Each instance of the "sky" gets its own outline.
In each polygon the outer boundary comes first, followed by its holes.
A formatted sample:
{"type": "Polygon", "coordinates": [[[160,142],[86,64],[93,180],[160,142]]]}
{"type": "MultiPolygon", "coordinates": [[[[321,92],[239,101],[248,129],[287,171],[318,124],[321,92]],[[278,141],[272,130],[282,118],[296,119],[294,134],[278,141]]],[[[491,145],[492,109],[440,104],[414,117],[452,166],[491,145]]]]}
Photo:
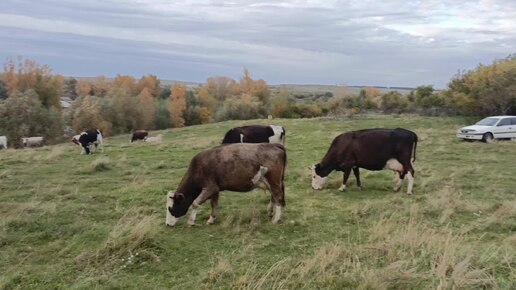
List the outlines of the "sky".
{"type": "Polygon", "coordinates": [[[384,0],[380,1],[360,0],[340,1],[330,0],[254,1],[190,0],[186,1],[164,0],[0,0],[0,60],[4,63],[10,58],[22,57],[50,67],[54,73],[69,76],[81,77],[129,75],[139,78],[144,75],[152,74],[163,80],[205,82],[208,77],[224,76],[239,80],[246,67],[254,79],[263,79],[269,84],[306,84],[416,87],[422,85],[432,85],[437,89],[445,88],[450,79],[460,71],[475,69],[480,64],[489,64],[516,52],[516,0],[460,0],[438,1],[384,0]]]}

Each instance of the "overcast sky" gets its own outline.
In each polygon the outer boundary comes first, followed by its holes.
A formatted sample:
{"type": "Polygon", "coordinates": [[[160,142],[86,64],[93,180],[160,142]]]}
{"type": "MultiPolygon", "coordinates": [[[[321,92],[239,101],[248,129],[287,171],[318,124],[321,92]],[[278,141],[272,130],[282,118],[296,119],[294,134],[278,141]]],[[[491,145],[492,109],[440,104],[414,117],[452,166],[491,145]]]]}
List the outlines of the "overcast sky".
{"type": "Polygon", "coordinates": [[[452,76],[460,70],[474,69],[479,63],[487,64],[516,52],[516,0],[457,0],[443,1],[377,0],[335,1],[331,0],[255,1],[192,0],[188,1],[159,0],[0,0],[0,57],[1,61],[19,56],[50,66],[54,73],[70,76],[99,76],[133,75],[137,78],[150,73],[162,79],[203,82],[210,76],[227,76],[239,80],[245,66],[255,79],[262,78],[270,84],[331,84],[397,86],[433,85],[437,88],[444,88],[452,76]]]}

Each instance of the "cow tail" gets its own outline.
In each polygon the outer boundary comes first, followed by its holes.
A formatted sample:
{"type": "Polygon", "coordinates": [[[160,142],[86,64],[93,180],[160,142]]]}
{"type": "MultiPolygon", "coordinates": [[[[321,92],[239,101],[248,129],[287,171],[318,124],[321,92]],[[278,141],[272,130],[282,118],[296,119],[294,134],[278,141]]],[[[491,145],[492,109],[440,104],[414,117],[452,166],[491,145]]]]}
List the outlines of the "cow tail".
{"type": "Polygon", "coordinates": [[[282,157],[283,161],[283,166],[281,176],[281,189],[283,193],[282,204],[283,208],[285,205],[285,193],[284,180],[287,162],[287,157],[286,150],[284,146],[280,144],[275,144],[277,147],[281,149],[283,153],[282,157]]]}
{"type": "Polygon", "coordinates": [[[285,128],[282,127],[282,131],[281,134],[280,139],[283,145],[285,145],[286,132],[285,128]]]}
{"type": "Polygon", "coordinates": [[[414,136],[414,140],[413,149],[413,153],[412,162],[415,162],[416,160],[416,150],[418,139],[417,135],[415,133],[414,136]]]}

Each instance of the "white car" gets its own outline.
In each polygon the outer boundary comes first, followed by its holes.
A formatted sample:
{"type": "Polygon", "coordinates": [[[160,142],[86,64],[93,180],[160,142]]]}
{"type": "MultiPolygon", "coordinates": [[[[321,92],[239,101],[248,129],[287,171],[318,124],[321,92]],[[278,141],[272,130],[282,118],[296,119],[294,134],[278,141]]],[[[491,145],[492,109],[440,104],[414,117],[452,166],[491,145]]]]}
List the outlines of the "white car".
{"type": "Polygon", "coordinates": [[[461,128],[457,130],[457,137],[466,140],[481,140],[484,142],[488,143],[496,139],[507,139],[516,138],[516,116],[493,116],[482,119],[474,125],[469,126],[461,128]]]}

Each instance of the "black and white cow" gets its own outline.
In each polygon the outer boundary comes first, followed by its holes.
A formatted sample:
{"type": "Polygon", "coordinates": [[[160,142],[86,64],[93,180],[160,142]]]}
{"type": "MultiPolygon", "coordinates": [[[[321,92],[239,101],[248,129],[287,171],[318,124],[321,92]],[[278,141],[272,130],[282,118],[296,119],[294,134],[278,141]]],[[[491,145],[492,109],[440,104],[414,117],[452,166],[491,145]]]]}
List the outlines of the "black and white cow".
{"type": "Polygon", "coordinates": [[[219,192],[226,190],[241,192],[248,192],[255,188],[262,188],[271,192],[271,198],[267,210],[272,222],[276,223],[281,219],[282,209],[285,205],[284,177],[286,162],[286,151],[283,145],[263,143],[258,144],[239,143],[218,146],[198,153],[191,161],[188,169],[175,192],[171,191],[167,192],[167,205],[166,224],[173,227],[177,222],[179,217],[184,216],[192,204],[192,211],[187,224],[194,226],[198,207],[208,199],[211,199],[211,214],[207,223],[212,224],[216,220],[219,192]],[[275,209],[273,218],[273,205],[275,209]]]}
{"type": "Polygon", "coordinates": [[[408,177],[408,184],[407,195],[412,193],[415,172],[413,168],[412,163],[415,159],[418,136],[413,132],[402,128],[390,129],[376,128],[378,129],[368,129],[344,133],[336,137],[321,162],[312,167],[312,189],[321,189],[325,183],[328,175],[334,170],[339,171],[343,171],[343,182],[339,190],[342,191],[346,188],[347,181],[352,169],[357,181],[357,186],[361,187],[359,172],[359,168],[363,168],[369,170],[377,170],[388,169],[392,170],[396,173],[397,179],[394,188],[397,192],[401,187],[402,181],[406,174],[408,177]]]}
{"type": "Polygon", "coordinates": [[[94,145],[96,149],[98,147],[101,152],[103,152],[103,139],[102,132],[98,129],[92,129],[81,133],[78,139],[78,141],[80,145],[83,149],[82,153],[87,154],[91,154],[91,145],[94,145]]]}
{"type": "Polygon", "coordinates": [[[225,135],[222,144],[235,143],[278,143],[284,145],[285,141],[285,130],[283,127],[274,125],[265,126],[261,125],[251,125],[247,126],[237,127],[230,129],[225,135]]]}

